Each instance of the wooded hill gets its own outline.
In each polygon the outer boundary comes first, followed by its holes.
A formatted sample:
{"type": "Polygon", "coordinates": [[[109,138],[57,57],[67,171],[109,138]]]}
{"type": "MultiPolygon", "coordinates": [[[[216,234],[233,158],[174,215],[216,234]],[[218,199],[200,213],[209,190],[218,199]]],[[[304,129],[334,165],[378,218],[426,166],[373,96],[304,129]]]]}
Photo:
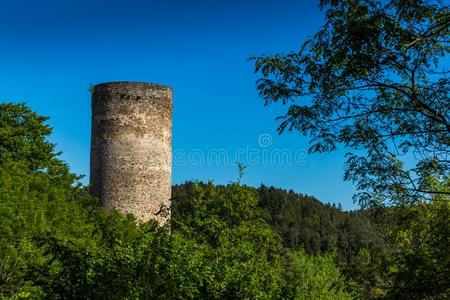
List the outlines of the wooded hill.
{"type": "MultiPolygon", "coordinates": [[[[383,224],[387,223],[387,210],[357,211],[344,212],[335,206],[323,203],[314,197],[277,188],[262,185],[258,188],[245,187],[257,192],[259,196],[258,207],[261,212],[261,216],[281,238],[284,246],[294,249],[304,249],[308,255],[336,252],[339,262],[351,263],[361,249],[379,250],[387,246],[382,232],[383,224]]],[[[186,182],[188,183],[173,186],[172,212],[175,219],[193,212],[191,199],[196,198],[194,186],[201,183],[186,182]]]]}

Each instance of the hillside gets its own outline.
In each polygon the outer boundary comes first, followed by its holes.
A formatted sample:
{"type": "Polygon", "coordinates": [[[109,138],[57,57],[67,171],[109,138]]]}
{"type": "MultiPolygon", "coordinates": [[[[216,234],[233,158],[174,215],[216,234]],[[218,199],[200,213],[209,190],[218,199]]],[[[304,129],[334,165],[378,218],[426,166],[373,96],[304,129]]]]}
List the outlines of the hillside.
{"type": "MultiPolygon", "coordinates": [[[[336,251],[338,260],[342,262],[352,262],[361,249],[367,249],[374,250],[386,247],[382,234],[368,211],[359,211],[345,212],[333,206],[322,203],[314,197],[277,188],[261,185],[258,189],[248,187],[259,194],[258,205],[262,217],[281,238],[285,247],[296,249],[303,248],[307,254],[327,253],[336,251]]],[[[172,212],[175,219],[185,215],[187,211],[192,211],[191,199],[195,199],[195,190],[193,186],[199,183],[188,182],[173,186],[172,212]]]]}
{"type": "Polygon", "coordinates": [[[276,188],[263,186],[255,188],[233,183],[226,185],[192,182],[173,187],[172,220],[162,227],[153,221],[143,223],[136,220],[132,214],[122,215],[114,210],[105,210],[98,198],[92,197],[66,163],[59,158],[48,138],[53,130],[46,124],[47,118],[40,116],[23,104],[0,103],[0,266],[0,299],[331,299],[447,299],[449,294],[448,277],[450,264],[448,253],[450,206],[448,202],[440,201],[379,210],[344,212],[332,206],[323,204],[315,198],[276,188]]]}

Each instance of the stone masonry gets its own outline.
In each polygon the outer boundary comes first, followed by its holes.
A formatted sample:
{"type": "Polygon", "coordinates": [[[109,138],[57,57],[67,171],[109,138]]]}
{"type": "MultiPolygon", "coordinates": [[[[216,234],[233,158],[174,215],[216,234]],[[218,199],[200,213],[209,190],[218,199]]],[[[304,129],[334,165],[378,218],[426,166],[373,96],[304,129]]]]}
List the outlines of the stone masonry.
{"type": "Polygon", "coordinates": [[[106,208],[114,208],[123,213],[132,213],[139,221],[157,220],[162,226],[170,217],[171,180],[172,116],[173,105],[172,96],[172,90],[168,87],[156,84],[136,82],[113,82],[95,85],[92,96],[92,120],[90,170],[90,191],[92,195],[99,197],[106,208]]]}

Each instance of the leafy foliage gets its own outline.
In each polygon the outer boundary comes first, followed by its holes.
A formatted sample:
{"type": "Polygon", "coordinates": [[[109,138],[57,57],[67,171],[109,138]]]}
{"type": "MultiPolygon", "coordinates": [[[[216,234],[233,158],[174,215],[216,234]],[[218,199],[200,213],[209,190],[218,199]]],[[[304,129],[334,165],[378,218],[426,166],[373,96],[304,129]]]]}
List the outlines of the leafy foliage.
{"type": "Polygon", "coordinates": [[[323,27],[297,51],[285,55],[261,56],[254,58],[256,70],[262,75],[258,82],[258,91],[268,105],[274,102],[291,103],[285,116],[280,117],[281,123],[278,131],[297,130],[311,137],[310,152],[330,152],[343,145],[356,151],[347,155],[345,179],[355,182],[360,191],[355,198],[363,205],[378,205],[388,202],[396,204],[414,203],[418,201],[430,200],[435,194],[450,195],[448,183],[450,165],[447,159],[450,147],[450,117],[448,56],[450,48],[450,9],[441,2],[420,0],[408,1],[351,0],[347,1],[321,0],[321,7],[325,10],[326,18],[323,27]]]}
{"type": "MultiPolygon", "coordinates": [[[[450,45],[450,8],[443,1],[361,0],[338,1],[322,0],[321,7],[325,12],[325,22],[321,29],[298,50],[285,55],[261,56],[254,58],[256,70],[262,76],[258,81],[258,89],[266,104],[277,102],[290,105],[287,113],[281,117],[279,132],[297,130],[310,137],[310,152],[330,152],[341,146],[352,149],[354,153],[348,153],[344,178],[355,183],[360,192],[354,198],[364,206],[373,208],[361,214],[370,217],[372,225],[377,227],[385,244],[380,247],[366,245],[353,248],[352,260],[347,260],[346,274],[350,277],[349,286],[356,282],[361,293],[368,298],[448,299],[449,295],[449,247],[448,226],[450,219],[448,212],[450,167],[448,158],[450,146],[450,112],[448,68],[450,45]],[[380,209],[384,204],[392,204],[390,209],[380,209]]],[[[342,252],[343,245],[337,245],[337,253],[342,252]]]]}
{"type": "Polygon", "coordinates": [[[0,115],[4,137],[10,136],[14,142],[4,138],[0,147],[0,295],[4,298],[24,299],[29,298],[145,299],[204,298],[274,299],[278,298],[315,299],[351,299],[360,295],[377,298],[409,298],[426,299],[445,298],[448,293],[447,275],[449,270],[448,250],[450,210],[444,195],[435,196],[432,206],[424,204],[384,211],[380,214],[376,211],[344,212],[331,206],[322,205],[314,198],[263,186],[256,189],[234,183],[226,186],[200,183],[189,183],[173,187],[173,214],[171,231],[154,223],[137,224],[131,215],[123,216],[114,211],[105,212],[78,182],[65,163],[58,159],[46,137],[51,131],[42,118],[24,106],[8,104],[1,107],[9,113],[0,115]],[[403,222],[393,223],[388,215],[401,214],[403,222]],[[27,119],[21,131],[17,131],[17,120],[27,119]],[[374,229],[373,225],[389,232],[384,236],[374,229]],[[341,262],[344,272],[334,263],[336,259],[341,262]],[[386,237],[391,238],[390,244],[383,244],[386,237]]]}
{"type": "MultiPolygon", "coordinates": [[[[207,295],[216,295],[228,298],[265,297],[269,294],[270,298],[321,299],[352,299],[352,295],[345,291],[345,284],[334,261],[336,256],[332,253],[324,257],[306,255],[304,251],[292,252],[283,247],[280,239],[263,219],[264,211],[257,206],[261,204],[259,197],[259,190],[234,184],[226,186],[190,182],[175,186],[173,190],[173,228],[177,231],[183,231],[200,241],[206,241],[214,247],[213,251],[214,255],[207,260],[220,263],[215,282],[227,287],[228,292],[218,295],[216,291],[209,291],[207,295]],[[251,294],[251,290],[261,292],[251,294]],[[237,287],[246,286],[243,290],[237,287]]],[[[281,200],[274,197],[274,202],[281,200]]]]}
{"type": "Polygon", "coordinates": [[[302,250],[294,254],[294,263],[297,274],[295,281],[296,290],[295,291],[295,299],[324,299],[335,300],[353,299],[355,296],[345,291],[346,287],[346,283],[342,277],[340,270],[335,265],[333,255],[319,256],[308,257],[302,250]],[[330,281],[329,278],[335,278],[335,281],[330,281]]]}
{"type": "Polygon", "coordinates": [[[260,196],[259,206],[263,209],[263,216],[266,221],[282,238],[285,245],[295,249],[302,247],[309,254],[316,254],[332,252],[336,252],[338,260],[342,262],[351,262],[361,249],[380,249],[386,246],[382,235],[376,228],[371,216],[366,212],[343,212],[335,207],[323,204],[313,197],[271,187],[263,186],[257,189],[260,196]]]}
{"type": "Polygon", "coordinates": [[[59,160],[47,138],[51,131],[45,120],[23,105],[5,104],[0,107],[1,140],[0,150],[0,298],[29,299],[194,299],[202,298],[215,299],[265,299],[290,298],[307,293],[317,295],[348,295],[340,288],[329,288],[342,285],[336,268],[330,255],[322,266],[321,280],[312,285],[304,286],[303,280],[310,282],[318,278],[318,272],[305,272],[303,266],[318,259],[301,254],[301,263],[294,259],[300,257],[284,247],[279,237],[262,218],[257,191],[241,185],[215,186],[211,184],[188,184],[179,190],[188,196],[174,202],[174,216],[171,231],[166,227],[159,227],[153,222],[138,225],[132,215],[122,216],[114,211],[104,211],[97,200],[91,197],[70,172],[66,164],[59,160]],[[335,270],[328,276],[323,270],[331,267],[335,270]]]}
{"type": "Polygon", "coordinates": [[[429,204],[422,204],[403,208],[394,212],[400,220],[396,225],[390,228],[389,236],[392,246],[376,251],[361,250],[355,261],[344,273],[358,283],[361,292],[371,298],[400,299],[404,298],[413,299],[449,299],[449,287],[448,275],[450,271],[449,246],[450,205],[446,202],[433,202],[429,204]]]}
{"type": "Polygon", "coordinates": [[[215,186],[211,183],[205,184],[192,183],[185,186],[184,192],[187,197],[183,198],[181,203],[181,197],[175,191],[173,204],[176,208],[180,202],[180,209],[174,210],[172,222],[173,230],[196,243],[203,244],[206,254],[204,263],[206,268],[205,272],[209,273],[210,279],[205,284],[205,295],[215,298],[278,298],[282,293],[284,284],[282,260],[283,250],[280,239],[263,220],[259,219],[257,210],[258,196],[254,190],[243,187],[237,184],[231,184],[227,186],[215,186]]]}
{"type": "Polygon", "coordinates": [[[390,252],[387,260],[391,266],[388,275],[392,286],[387,293],[388,297],[394,299],[405,297],[420,299],[425,299],[450,298],[450,285],[448,275],[450,272],[450,255],[449,251],[450,231],[450,203],[444,202],[435,202],[428,205],[420,205],[409,208],[406,211],[403,222],[400,227],[395,233],[395,243],[396,247],[390,252]]]}

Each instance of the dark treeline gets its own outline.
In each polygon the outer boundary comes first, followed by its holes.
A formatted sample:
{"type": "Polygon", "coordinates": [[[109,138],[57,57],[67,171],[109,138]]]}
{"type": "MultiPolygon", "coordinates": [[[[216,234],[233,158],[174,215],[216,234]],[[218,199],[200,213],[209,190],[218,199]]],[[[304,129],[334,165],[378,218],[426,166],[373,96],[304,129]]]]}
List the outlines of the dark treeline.
{"type": "MultiPolygon", "coordinates": [[[[359,211],[345,212],[335,206],[324,204],[314,197],[263,185],[256,189],[250,187],[246,187],[257,192],[259,196],[258,206],[261,210],[261,216],[270,227],[281,237],[284,246],[294,249],[304,249],[306,253],[312,255],[336,252],[338,262],[352,263],[361,249],[378,250],[386,248],[386,242],[383,236],[382,225],[388,222],[388,215],[386,211],[359,211]]],[[[172,210],[175,218],[186,213],[190,208],[190,199],[194,198],[192,185],[200,184],[189,182],[184,184],[173,186],[172,210]]]]}
{"type": "Polygon", "coordinates": [[[376,249],[386,247],[380,232],[373,223],[370,213],[360,211],[344,212],[333,206],[321,204],[315,197],[298,194],[292,191],[287,192],[278,188],[262,186],[258,190],[261,200],[260,205],[264,212],[264,218],[282,238],[285,245],[292,248],[303,247],[308,254],[317,254],[337,251],[339,261],[351,262],[361,249],[376,249]]]}

